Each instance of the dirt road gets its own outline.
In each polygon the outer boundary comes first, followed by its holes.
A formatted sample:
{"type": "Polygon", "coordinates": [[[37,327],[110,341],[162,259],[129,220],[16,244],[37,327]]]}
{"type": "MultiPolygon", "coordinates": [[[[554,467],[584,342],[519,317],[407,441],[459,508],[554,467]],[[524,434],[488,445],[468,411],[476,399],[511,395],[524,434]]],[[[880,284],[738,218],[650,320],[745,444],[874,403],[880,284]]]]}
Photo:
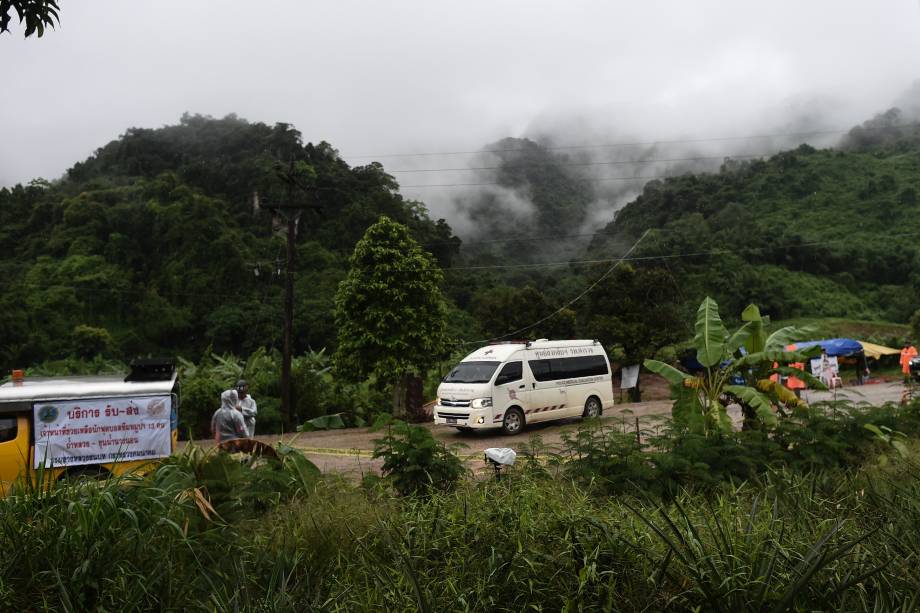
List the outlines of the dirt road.
{"type": "MultiPolygon", "coordinates": [[[[375,440],[383,435],[379,432],[369,432],[367,428],[353,428],[344,430],[321,431],[282,436],[256,436],[258,440],[271,444],[282,440],[300,449],[324,472],[339,472],[358,478],[370,472],[379,473],[383,461],[371,458],[375,440]]],[[[440,440],[449,445],[462,445],[458,452],[474,470],[484,470],[483,450],[490,447],[526,447],[534,436],[542,445],[551,448],[560,444],[562,433],[576,428],[580,420],[570,420],[533,424],[516,436],[505,436],[496,430],[462,433],[451,427],[423,424],[440,440]]],[[[617,404],[614,409],[606,411],[602,419],[608,423],[619,425],[626,432],[635,432],[637,417],[643,430],[654,429],[662,417],[670,416],[671,401],[666,400],[655,400],[646,402],[617,404]]],[[[876,404],[899,401],[904,388],[899,382],[843,388],[835,393],[837,399],[876,404]]],[[[835,400],[834,392],[807,392],[806,401],[835,400]]],[[[733,407],[729,412],[735,422],[740,424],[740,412],[733,407]]],[[[199,445],[209,446],[211,441],[196,441],[199,445]]]]}
{"type": "MultiPolygon", "coordinates": [[[[281,436],[273,435],[255,437],[260,441],[270,444],[283,441],[300,449],[324,472],[337,472],[359,477],[370,472],[379,473],[383,461],[371,457],[375,440],[384,435],[380,432],[369,432],[367,428],[351,428],[343,430],[320,431],[281,436]]],[[[544,445],[551,447],[560,444],[562,432],[576,428],[580,419],[532,424],[516,436],[504,436],[497,430],[462,433],[451,427],[439,426],[430,423],[422,425],[431,430],[436,438],[448,445],[462,445],[458,452],[475,470],[483,466],[483,450],[490,447],[515,447],[527,445],[533,437],[539,437],[544,445]]],[[[657,421],[655,416],[669,416],[671,403],[659,400],[639,403],[619,404],[612,410],[606,411],[602,419],[610,423],[619,423],[626,431],[635,432],[636,418],[640,418],[640,428],[653,428],[657,421]]],[[[196,444],[210,447],[211,441],[199,440],[196,444]]]]}

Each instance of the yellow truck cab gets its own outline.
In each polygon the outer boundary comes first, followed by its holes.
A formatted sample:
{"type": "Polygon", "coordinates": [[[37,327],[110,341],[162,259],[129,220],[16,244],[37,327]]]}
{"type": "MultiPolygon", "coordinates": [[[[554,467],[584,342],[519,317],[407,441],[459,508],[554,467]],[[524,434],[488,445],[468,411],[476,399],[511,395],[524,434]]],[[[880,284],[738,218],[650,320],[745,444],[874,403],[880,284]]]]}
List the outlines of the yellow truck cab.
{"type": "Polygon", "coordinates": [[[122,474],[132,471],[143,471],[173,452],[176,446],[179,403],[179,385],[175,364],[170,360],[134,360],[128,376],[25,377],[19,372],[14,373],[13,380],[0,386],[0,495],[6,495],[16,480],[31,477],[40,469],[46,470],[45,480],[76,474],[122,474]]]}

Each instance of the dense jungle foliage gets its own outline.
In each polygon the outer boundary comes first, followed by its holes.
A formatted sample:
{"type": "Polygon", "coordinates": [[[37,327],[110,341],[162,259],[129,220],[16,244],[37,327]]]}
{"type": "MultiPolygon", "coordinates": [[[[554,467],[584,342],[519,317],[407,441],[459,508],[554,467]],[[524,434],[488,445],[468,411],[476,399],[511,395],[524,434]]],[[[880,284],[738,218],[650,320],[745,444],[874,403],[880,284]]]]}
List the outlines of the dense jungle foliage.
{"type": "MultiPolygon", "coordinates": [[[[851,131],[838,150],[816,150],[806,145],[765,159],[745,162],[726,160],[720,171],[653,180],[596,239],[548,241],[544,237],[582,231],[597,193],[571,157],[525,139],[506,139],[491,146],[485,160],[499,192],[471,193],[456,204],[474,225],[463,244],[446,220],[431,218],[423,203],[401,197],[397,181],[378,163],[349,167],[328,143],[306,144],[292,125],[251,123],[232,115],[220,119],[186,114],[178,124],[155,129],[133,128],[72,167],[63,178],[0,189],[0,341],[0,371],[52,362],[92,370],[92,364],[142,355],[178,355],[206,366],[212,355],[268,355],[276,366],[282,331],[281,308],[284,267],[284,222],[266,207],[276,203],[309,206],[298,224],[295,276],[295,354],[333,356],[338,345],[333,301],[357,242],[382,215],[408,227],[411,238],[441,266],[447,332],[454,358],[469,348],[456,342],[498,337],[588,337],[602,340],[615,360],[673,359],[676,347],[690,338],[689,317],[703,296],[712,295],[727,313],[737,314],[752,301],[775,320],[808,317],[907,323],[920,298],[917,253],[920,155],[915,128],[892,110],[851,131]],[[623,254],[648,229],[629,261],[610,271],[609,260],[623,254]],[[500,195],[514,192],[531,209],[521,209],[500,195]],[[287,167],[298,178],[293,189],[278,172],[287,167]],[[558,310],[599,279],[585,299],[558,310]]],[[[334,382],[321,401],[308,400],[299,420],[324,410],[360,414],[354,404],[327,400],[348,397],[347,385],[334,382]]],[[[891,343],[907,329],[890,327],[892,334],[867,339],[891,343]]],[[[262,396],[276,398],[272,382],[262,396]]]]}
{"type": "Polygon", "coordinates": [[[376,164],[350,169],[326,143],[302,145],[300,134],[289,126],[249,123],[232,116],[220,120],[186,115],[180,124],[156,130],[132,129],[73,167],[59,183],[40,181],[0,190],[0,236],[6,248],[0,261],[2,362],[4,368],[70,356],[159,354],[201,356],[207,348],[246,354],[262,346],[280,346],[284,238],[273,231],[273,214],[257,206],[257,201],[284,202],[310,199],[304,190],[284,191],[273,167],[294,160],[309,169],[313,193],[321,194],[319,209],[305,212],[298,229],[298,265],[296,275],[296,350],[332,346],[335,336],[331,304],[335,289],[347,270],[347,257],[367,228],[382,214],[408,226],[417,242],[428,245],[442,266],[448,266],[460,243],[445,222],[431,220],[421,204],[402,199],[393,180],[376,164]]]}
{"type": "Polygon", "coordinates": [[[652,231],[637,249],[637,258],[666,254],[686,254],[668,260],[669,269],[681,279],[681,291],[688,296],[699,296],[703,287],[733,313],[757,298],[761,308],[775,319],[807,316],[840,317],[906,322],[920,303],[920,274],[917,245],[920,238],[920,151],[917,125],[905,122],[896,108],[852,130],[839,149],[817,150],[807,145],[766,158],[750,161],[726,160],[718,173],[681,176],[647,183],[641,195],[622,209],[595,244],[595,250],[606,244],[629,244],[648,229],[652,231]]]}

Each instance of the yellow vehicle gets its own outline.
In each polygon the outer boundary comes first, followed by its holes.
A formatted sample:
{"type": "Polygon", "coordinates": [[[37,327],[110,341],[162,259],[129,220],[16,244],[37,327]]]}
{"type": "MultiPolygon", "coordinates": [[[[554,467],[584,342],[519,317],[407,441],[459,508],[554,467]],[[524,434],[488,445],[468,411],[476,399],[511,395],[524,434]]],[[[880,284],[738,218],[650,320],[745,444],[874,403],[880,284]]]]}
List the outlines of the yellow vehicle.
{"type": "Polygon", "coordinates": [[[163,360],[138,360],[131,363],[131,372],[126,376],[24,377],[21,371],[14,371],[13,380],[0,386],[0,495],[6,495],[15,480],[34,477],[38,470],[45,470],[44,479],[57,479],[64,476],[119,474],[147,469],[174,451],[176,445],[179,402],[179,384],[174,363],[163,360]]]}

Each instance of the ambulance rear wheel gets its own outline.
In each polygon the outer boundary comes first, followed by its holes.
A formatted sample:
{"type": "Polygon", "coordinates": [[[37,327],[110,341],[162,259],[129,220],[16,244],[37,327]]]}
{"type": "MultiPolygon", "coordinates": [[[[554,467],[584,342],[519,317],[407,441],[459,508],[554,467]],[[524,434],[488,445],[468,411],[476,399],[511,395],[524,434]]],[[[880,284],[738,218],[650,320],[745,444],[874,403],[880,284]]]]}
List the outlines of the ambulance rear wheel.
{"type": "Polygon", "coordinates": [[[523,412],[518,407],[512,407],[506,411],[502,424],[502,432],[507,435],[514,435],[521,432],[525,424],[525,420],[523,412]]]}

